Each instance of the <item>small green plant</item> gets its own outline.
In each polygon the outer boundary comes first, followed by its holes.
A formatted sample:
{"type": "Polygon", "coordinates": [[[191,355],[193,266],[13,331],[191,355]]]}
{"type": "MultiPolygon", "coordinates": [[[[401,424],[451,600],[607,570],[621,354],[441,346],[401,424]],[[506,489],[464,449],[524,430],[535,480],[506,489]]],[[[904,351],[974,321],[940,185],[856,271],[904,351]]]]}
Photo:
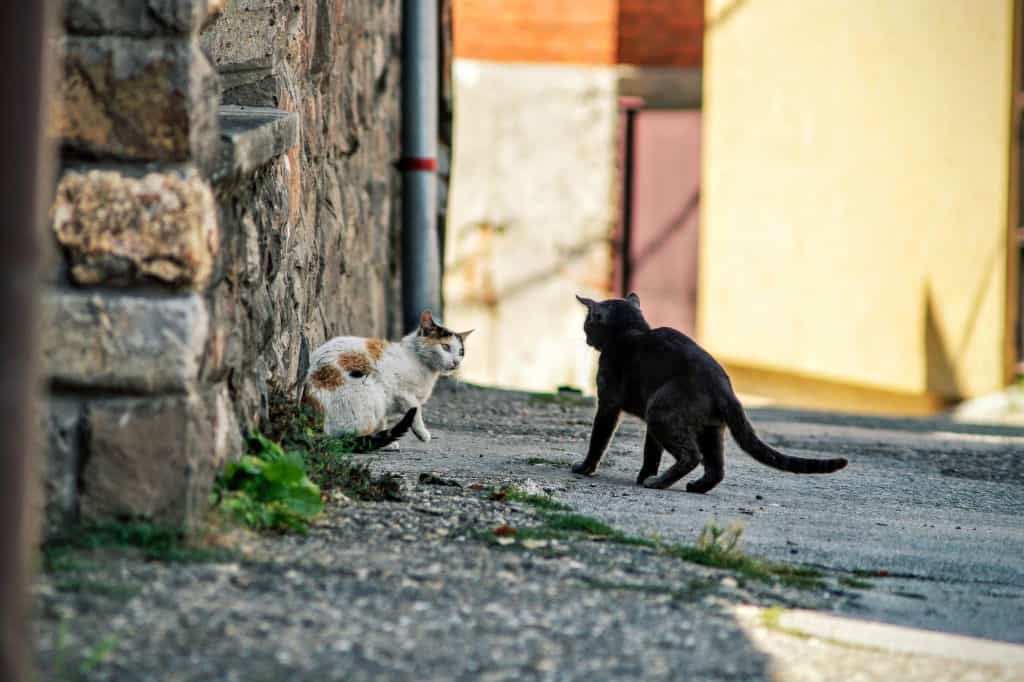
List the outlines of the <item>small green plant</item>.
{"type": "Polygon", "coordinates": [[[400,477],[390,474],[374,475],[367,464],[353,459],[357,438],[353,436],[331,436],[323,433],[323,417],[321,413],[305,405],[297,404],[283,393],[275,392],[270,395],[269,417],[264,435],[270,440],[278,442],[285,451],[299,453],[305,463],[308,476],[323,491],[338,490],[358,499],[367,500],[390,500],[395,501],[403,499],[400,477]]]}
{"type": "Polygon", "coordinates": [[[514,486],[508,486],[494,490],[490,498],[497,500],[503,500],[528,504],[542,511],[567,511],[571,509],[569,506],[557,501],[548,495],[534,494],[528,493],[522,489],[514,486]]]}
{"type": "Polygon", "coordinates": [[[779,581],[789,586],[807,589],[815,589],[824,587],[820,572],[815,569],[761,560],[746,556],[741,550],[742,525],[735,523],[724,529],[713,521],[707,523],[702,530],[695,546],[671,545],[663,548],[670,554],[684,560],[706,566],[730,570],[745,578],[766,582],[779,581]]]}
{"type": "Polygon", "coordinates": [[[527,464],[532,466],[539,465],[544,465],[561,468],[567,466],[567,463],[540,457],[531,457],[526,460],[527,464]]]}
{"type": "Polygon", "coordinates": [[[308,478],[304,458],[298,452],[285,452],[279,444],[256,432],[248,440],[249,452],[238,460],[228,463],[217,481],[214,496],[215,506],[253,529],[305,532],[309,523],[324,509],[319,487],[308,478]]]}
{"type": "Polygon", "coordinates": [[[856,577],[840,576],[838,579],[838,583],[843,586],[858,589],[874,589],[874,584],[856,577]]]}
{"type": "Polygon", "coordinates": [[[698,536],[696,544],[697,549],[710,555],[718,555],[726,557],[742,556],[741,544],[743,529],[742,524],[735,522],[729,526],[724,528],[720,526],[713,520],[705,524],[698,536]]]}

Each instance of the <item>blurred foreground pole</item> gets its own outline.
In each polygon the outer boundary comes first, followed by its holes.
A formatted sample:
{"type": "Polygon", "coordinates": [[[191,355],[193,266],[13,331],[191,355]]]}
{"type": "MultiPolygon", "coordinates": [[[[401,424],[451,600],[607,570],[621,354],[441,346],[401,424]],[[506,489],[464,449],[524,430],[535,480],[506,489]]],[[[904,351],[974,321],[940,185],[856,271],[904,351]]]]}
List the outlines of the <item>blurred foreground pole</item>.
{"type": "Polygon", "coordinates": [[[24,2],[9,0],[0,3],[0,194],[0,313],[4,317],[0,329],[0,681],[23,682],[30,678],[28,575],[35,534],[35,520],[31,509],[30,476],[35,462],[34,449],[38,446],[36,404],[38,400],[37,325],[37,302],[39,291],[39,245],[37,237],[44,197],[48,192],[43,179],[48,164],[43,141],[43,121],[45,89],[44,30],[51,2],[46,0],[24,2]]]}

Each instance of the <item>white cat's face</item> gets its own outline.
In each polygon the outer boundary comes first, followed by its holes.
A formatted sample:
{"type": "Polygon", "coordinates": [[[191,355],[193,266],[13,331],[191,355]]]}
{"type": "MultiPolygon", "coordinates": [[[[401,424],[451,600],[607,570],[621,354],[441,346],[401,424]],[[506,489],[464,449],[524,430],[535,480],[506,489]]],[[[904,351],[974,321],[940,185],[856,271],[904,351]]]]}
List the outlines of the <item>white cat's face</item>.
{"type": "Polygon", "coordinates": [[[431,343],[432,351],[436,358],[435,365],[443,374],[450,374],[456,371],[459,367],[464,357],[465,349],[463,340],[459,335],[453,335],[439,339],[435,343],[431,343]]]}
{"type": "Polygon", "coordinates": [[[462,332],[454,332],[436,323],[428,310],[422,315],[418,338],[421,356],[432,369],[446,375],[455,372],[459,367],[465,355],[465,340],[473,330],[462,332]]]}

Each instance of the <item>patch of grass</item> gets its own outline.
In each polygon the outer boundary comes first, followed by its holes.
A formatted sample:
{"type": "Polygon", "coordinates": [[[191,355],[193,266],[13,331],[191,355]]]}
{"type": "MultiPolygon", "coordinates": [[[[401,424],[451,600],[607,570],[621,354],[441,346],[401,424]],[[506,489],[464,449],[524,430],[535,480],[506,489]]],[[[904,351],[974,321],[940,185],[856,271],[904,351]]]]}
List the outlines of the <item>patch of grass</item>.
{"type": "Polygon", "coordinates": [[[174,562],[205,562],[234,560],[235,555],[224,549],[194,546],[188,543],[181,529],[148,522],[134,521],[115,522],[111,521],[83,525],[69,530],[46,543],[42,549],[43,569],[52,573],[90,570],[95,567],[95,563],[81,555],[82,551],[110,548],[131,549],[138,552],[144,559],[174,562]]]}
{"type": "Polygon", "coordinates": [[[537,465],[546,465],[561,468],[567,466],[567,462],[560,462],[555,460],[539,457],[531,457],[526,460],[527,464],[532,466],[537,465]]]}
{"type": "Polygon", "coordinates": [[[779,581],[788,586],[809,589],[824,587],[820,572],[815,569],[768,561],[750,557],[743,553],[741,546],[743,527],[738,522],[724,528],[713,522],[707,522],[699,535],[696,546],[672,545],[666,549],[669,553],[682,559],[705,566],[730,570],[745,578],[766,582],[779,581]]]}
{"type": "Polygon", "coordinates": [[[546,528],[567,533],[583,533],[592,537],[602,538],[608,541],[629,546],[640,546],[655,549],[659,547],[658,543],[654,540],[624,533],[592,517],[576,513],[563,513],[559,514],[547,514],[544,518],[546,528]]]}
{"type": "Polygon", "coordinates": [[[557,511],[567,511],[572,508],[560,502],[547,495],[528,493],[520,488],[513,486],[503,487],[492,492],[492,499],[497,499],[528,504],[542,511],[552,512],[557,511]]]}
{"type": "Polygon", "coordinates": [[[146,522],[132,521],[116,522],[112,521],[82,525],[69,529],[59,536],[49,539],[41,548],[41,569],[51,577],[53,588],[62,593],[100,596],[123,602],[127,601],[140,592],[140,585],[118,581],[97,573],[103,564],[98,553],[114,551],[123,556],[125,552],[148,561],[177,562],[218,562],[236,560],[238,556],[226,549],[197,546],[188,543],[181,529],[146,522]]]}
{"type": "Polygon", "coordinates": [[[858,589],[873,589],[874,585],[868,581],[860,579],[856,577],[840,576],[838,579],[838,583],[843,586],[858,589]]]}
{"type": "Polygon", "coordinates": [[[53,586],[58,592],[82,594],[93,594],[112,598],[121,601],[127,601],[140,592],[140,587],[124,583],[115,583],[73,575],[61,577],[54,581],[53,586]]]}
{"type": "MultiPolygon", "coordinates": [[[[788,586],[803,589],[821,589],[825,587],[821,572],[816,569],[758,559],[745,555],[741,550],[742,527],[739,523],[723,528],[710,521],[702,530],[695,546],[663,543],[654,539],[626,534],[593,517],[566,511],[547,511],[541,515],[542,525],[534,527],[517,528],[514,536],[517,542],[501,546],[514,547],[524,540],[569,540],[580,535],[624,545],[643,547],[667,554],[682,560],[713,568],[728,570],[743,578],[765,582],[779,582],[788,586]]],[[[483,537],[496,544],[501,544],[493,533],[485,533],[483,537]]]]}

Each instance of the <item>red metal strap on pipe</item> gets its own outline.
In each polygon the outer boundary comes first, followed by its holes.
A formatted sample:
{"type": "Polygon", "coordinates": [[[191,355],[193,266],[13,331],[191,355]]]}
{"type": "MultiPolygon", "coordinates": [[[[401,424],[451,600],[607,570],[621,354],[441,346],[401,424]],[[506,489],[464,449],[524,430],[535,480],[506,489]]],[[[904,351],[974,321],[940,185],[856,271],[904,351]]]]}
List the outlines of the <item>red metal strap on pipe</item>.
{"type": "Polygon", "coordinates": [[[423,157],[408,157],[399,160],[395,164],[396,168],[401,171],[437,171],[437,161],[435,158],[423,157]]]}

